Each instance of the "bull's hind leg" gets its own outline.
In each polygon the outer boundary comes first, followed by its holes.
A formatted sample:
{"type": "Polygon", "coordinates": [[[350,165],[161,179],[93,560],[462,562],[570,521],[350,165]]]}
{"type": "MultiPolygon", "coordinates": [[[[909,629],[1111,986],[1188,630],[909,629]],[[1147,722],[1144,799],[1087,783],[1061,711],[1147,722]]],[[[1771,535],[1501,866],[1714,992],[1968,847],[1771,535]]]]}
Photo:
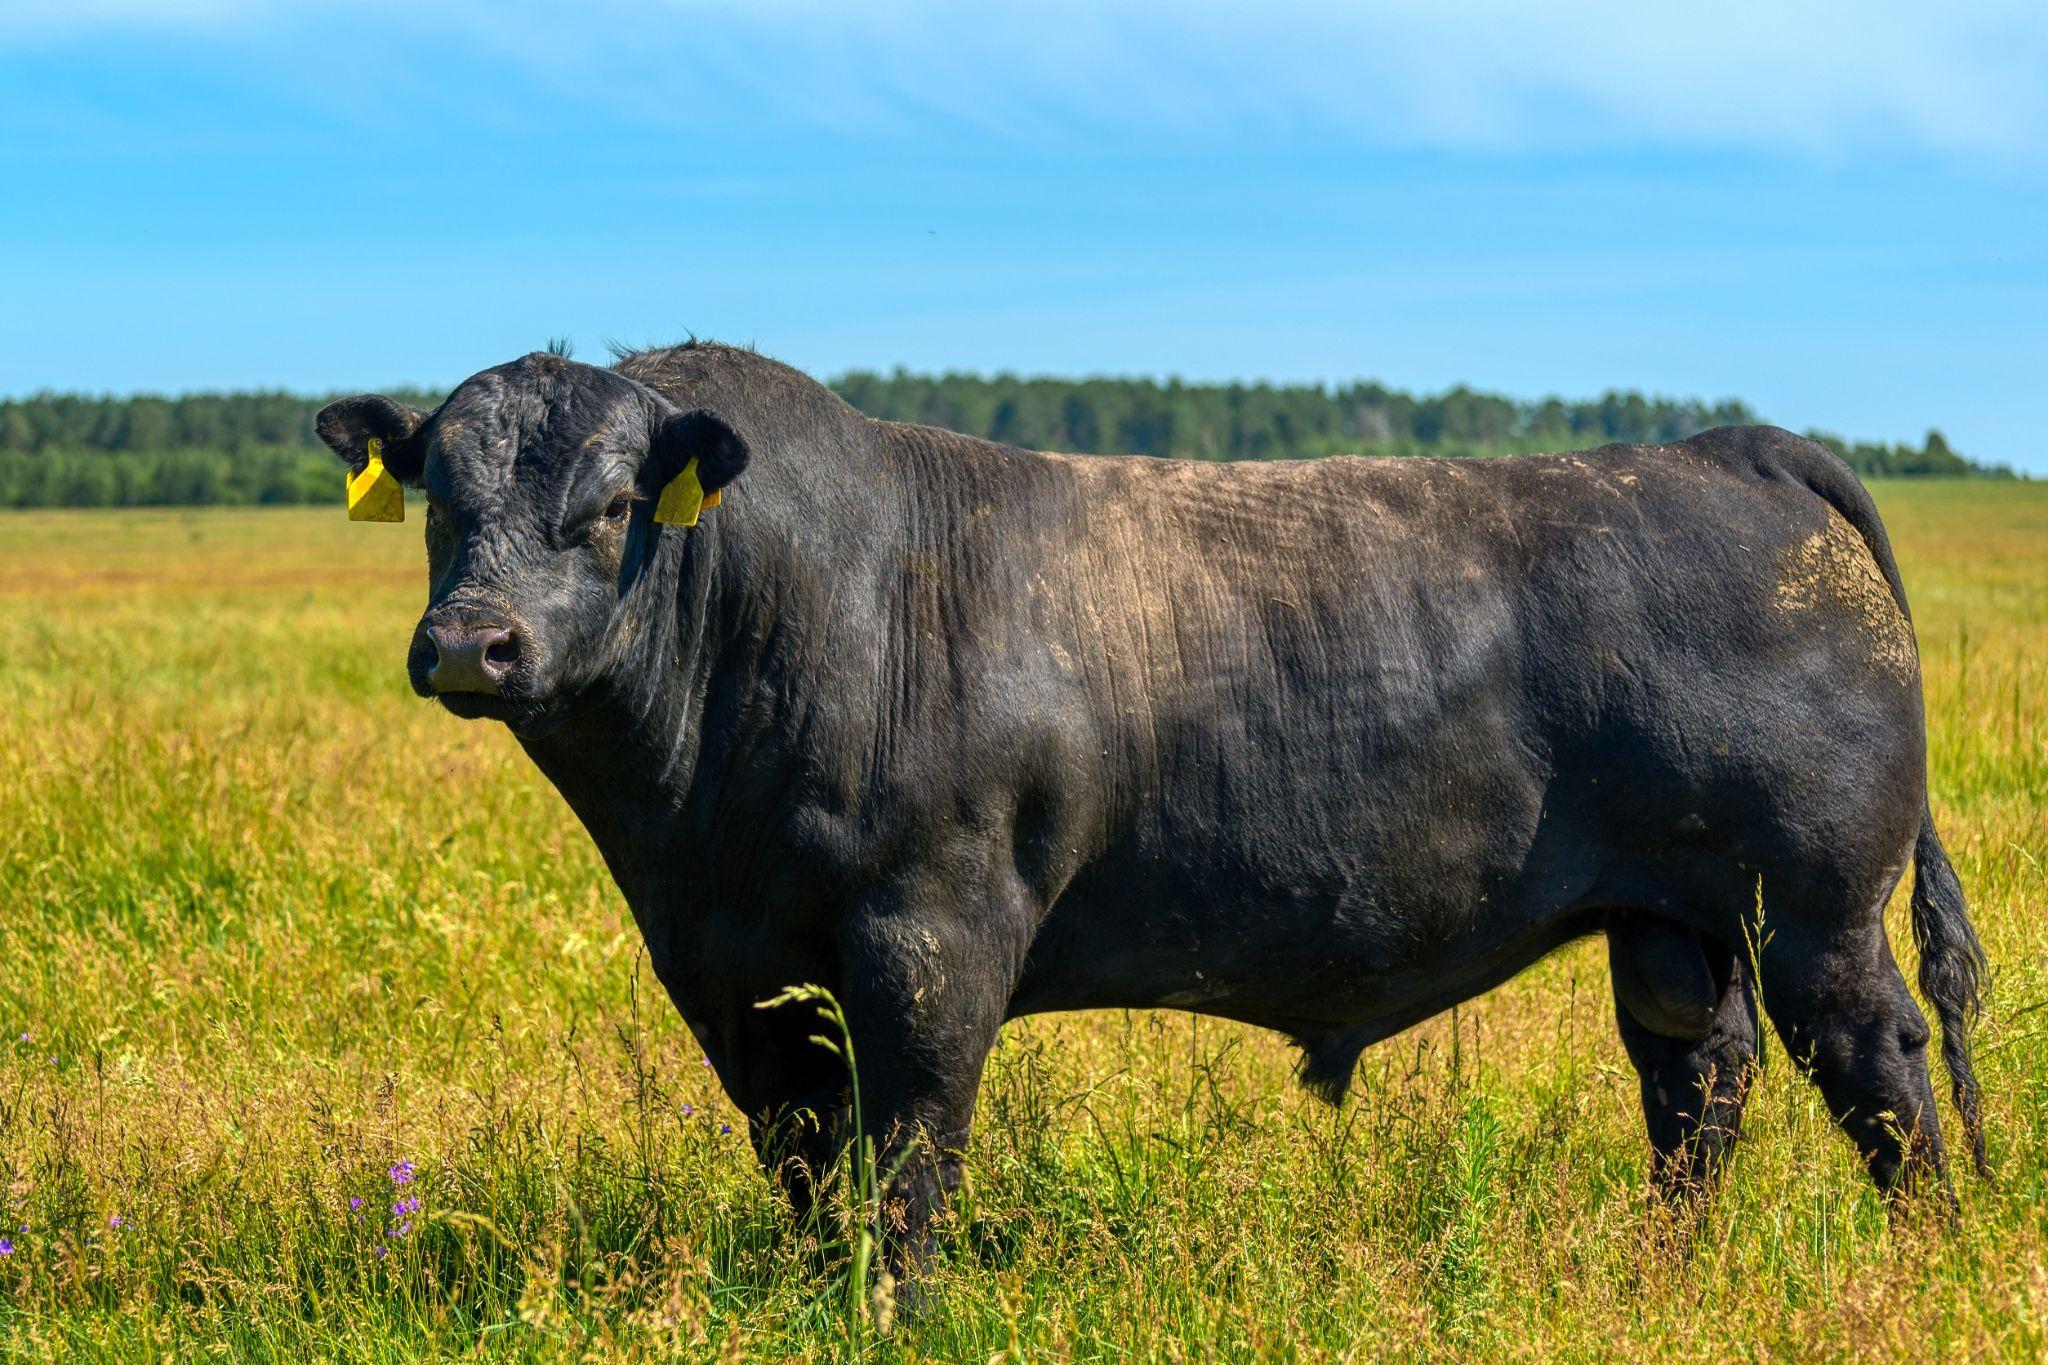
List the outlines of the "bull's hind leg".
{"type": "Polygon", "coordinates": [[[1883,896],[1836,917],[1812,913],[1825,899],[1796,900],[1772,893],[1766,880],[1760,973],[1763,1002],[1789,1054],[1818,1086],[1834,1118],[1854,1142],[1880,1190],[1908,1194],[1927,1188],[1948,1189],[1942,1143],[1927,1061],[1930,1030],[1899,971],[1881,922],[1883,896]]]}
{"type": "Polygon", "coordinates": [[[1639,1075],[1642,1104],[1653,1154],[1652,1174],[1658,1190],[1673,1200],[1696,1198],[1711,1190],[1737,1138],[1758,1055],[1758,1018],[1746,968],[1726,945],[1670,922],[1643,915],[1619,916],[1609,930],[1610,961],[1616,989],[1616,1018],[1626,1050],[1639,1075]]]}

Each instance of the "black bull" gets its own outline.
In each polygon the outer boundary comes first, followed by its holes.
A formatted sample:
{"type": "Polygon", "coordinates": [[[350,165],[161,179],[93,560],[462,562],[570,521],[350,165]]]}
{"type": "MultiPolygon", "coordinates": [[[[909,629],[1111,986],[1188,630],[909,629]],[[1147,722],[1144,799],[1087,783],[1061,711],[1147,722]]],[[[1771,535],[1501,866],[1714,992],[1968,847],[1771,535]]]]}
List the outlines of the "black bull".
{"type": "Polygon", "coordinates": [[[1045,455],[861,416],[802,374],[742,350],[698,344],[631,355],[606,370],[540,354],[474,376],[431,415],[368,396],[323,411],[320,433],[357,469],[376,436],[390,470],[427,493],[431,599],[409,658],[415,686],[460,714],[505,720],[591,833],[640,925],[656,972],[751,1126],[763,1159],[801,1201],[848,1134],[842,1064],[812,1043],[809,1008],[756,1008],[793,982],[827,985],[844,1005],[858,1050],[869,1129],[902,1166],[891,1195],[914,1248],[958,1170],[984,1061],[1005,1019],[1048,1010],[1167,1006],[1241,1020],[1294,1038],[1307,1085],[1337,1100],[1363,1047],[1499,984],[1571,938],[1604,932],[1661,1184],[1691,1190],[1710,1182],[1736,1132],[1759,1042],[1756,995],[1884,1189],[1946,1183],[1922,1018],[1887,945],[1881,912],[1910,859],[1922,986],[1940,1016],[1957,1105],[1980,1167],[1984,1153],[1966,1037],[1984,961],[1928,810],[1918,654],[1888,539],[1866,491],[1822,446],[1771,428],[1720,429],[1674,445],[1495,460],[1361,459],[1229,464],[1045,455]],[[704,488],[726,495],[693,529],[653,522],[653,500],[692,458],[704,488]]]}

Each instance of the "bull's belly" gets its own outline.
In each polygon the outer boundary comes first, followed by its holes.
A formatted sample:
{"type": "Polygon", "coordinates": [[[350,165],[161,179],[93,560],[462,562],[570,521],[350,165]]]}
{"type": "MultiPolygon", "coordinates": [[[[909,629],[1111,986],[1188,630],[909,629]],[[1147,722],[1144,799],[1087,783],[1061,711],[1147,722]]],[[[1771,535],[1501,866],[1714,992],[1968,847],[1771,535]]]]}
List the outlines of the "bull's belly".
{"type": "Polygon", "coordinates": [[[1599,926],[1598,912],[1570,887],[1450,885],[1357,897],[1272,896],[1191,886],[1186,878],[1159,877],[1145,885],[1078,884],[1062,897],[1040,929],[1008,1011],[1011,1016],[1091,1008],[1177,1008],[1298,1032],[1381,1024],[1389,1034],[1495,986],[1567,941],[1599,926]]]}

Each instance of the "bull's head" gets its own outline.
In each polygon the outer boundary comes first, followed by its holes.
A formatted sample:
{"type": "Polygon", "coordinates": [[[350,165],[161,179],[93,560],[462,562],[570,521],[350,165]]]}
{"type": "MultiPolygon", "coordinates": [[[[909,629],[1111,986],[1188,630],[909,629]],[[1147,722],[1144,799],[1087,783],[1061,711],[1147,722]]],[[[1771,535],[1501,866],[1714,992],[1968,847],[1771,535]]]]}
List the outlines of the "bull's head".
{"type": "Polygon", "coordinates": [[[462,717],[502,719],[522,734],[543,733],[565,718],[574,701],[602,677],[617,647],[622,603],[661,536],[692,533],[656,525],[653,512],[664,489],[691,467],[705,495],[715,494],[740,473],[749,458],[746,444],[724,421],[705,411],[681,412],[653,390],[616,372],[541,353],[481,373],[464,382],[431,414],[376,394],[343,399],[321,410],[316,430],[354,472],[365,469],[375,441],[385,468],[405,486],[425,492],[430,599],[411,642],[407,667],[414,689],[462,717]]]}

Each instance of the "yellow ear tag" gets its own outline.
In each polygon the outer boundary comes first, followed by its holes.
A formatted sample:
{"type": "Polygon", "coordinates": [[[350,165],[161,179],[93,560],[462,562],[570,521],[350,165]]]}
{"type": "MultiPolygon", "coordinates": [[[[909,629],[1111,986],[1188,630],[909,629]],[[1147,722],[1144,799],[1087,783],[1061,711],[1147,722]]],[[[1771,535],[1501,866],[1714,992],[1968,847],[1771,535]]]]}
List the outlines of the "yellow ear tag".
{"type": "Polygon", "coordinates": [[[404,518],[404,498],[401,483],[384,465],[381,456],[382,439],[373,437],[367,440],[367,462],[363,470],[348,477],[346,483],[349,520],[359,522],[402,522],[404,518]]]}
{"type": "Polygon", "coordinates": [[[653,519],[656,523],[689,527],[697,525],[701,510],[721,505],[722,490],[707,494],[703,491],[697,471],[698,461],[693,457],[680,472],[664,489],[657,503],[653,519]]]}

